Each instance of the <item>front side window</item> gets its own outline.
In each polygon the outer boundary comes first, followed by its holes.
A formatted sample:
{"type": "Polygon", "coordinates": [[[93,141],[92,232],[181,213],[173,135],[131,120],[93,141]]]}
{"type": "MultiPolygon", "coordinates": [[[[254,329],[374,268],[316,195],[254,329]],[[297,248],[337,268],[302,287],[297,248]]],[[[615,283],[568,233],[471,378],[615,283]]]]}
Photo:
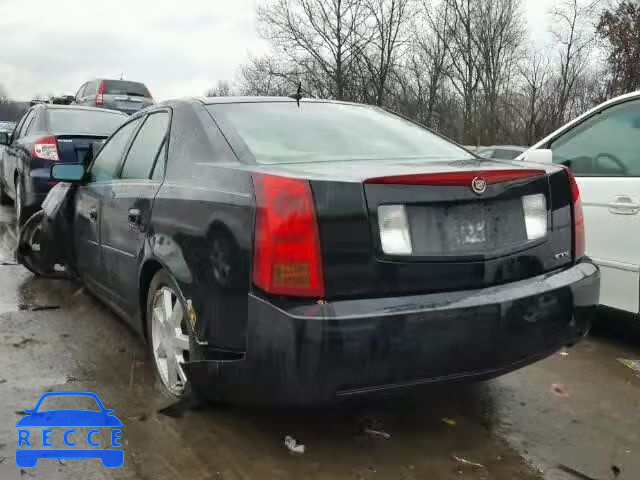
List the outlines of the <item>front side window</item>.
{"type": "Polygon", "coordinates": [[[299,107],[293,102],[268,102],[221,104],[206,106],[216,118],[221,117],[226,129],[233,129],[233,136],[240,137],[258,163],[295,163],[329,161],[370,160],[422,160],[426,161],[447,160],[465,160],[475,158],[460,147],[416,124],[378,108],[361,105],[313,102],[301,102],[299,107]]]}
{"type": "Polygon", "coordinates": [[[96,157],[91,167],[90,174],[90,178],[92,182],[96,182],[112,180],[116,177],[116,173],[120,164],[126,148],[133,134],[136,130],[142,119],[143,118],[137,118],[124,126],[113,135],[100,151],[96,157]]]}
{"type": "Polygon", "coordinates": [[[634,100],[610,107],[598,113],[561,135],[549,145],[553,153],[553,161],[568,166],[577,176],[640,176],[640,100],[634,100]]]}
{"type": "Polygon", "coordinates": [[[150,114],[139,131],[127,155],[121,176],[122,179],[148,179],[151,175],[154,163],[163,142],[165,138],[169,122],[169,116],[168,112],[161,112],[150,114]]]}

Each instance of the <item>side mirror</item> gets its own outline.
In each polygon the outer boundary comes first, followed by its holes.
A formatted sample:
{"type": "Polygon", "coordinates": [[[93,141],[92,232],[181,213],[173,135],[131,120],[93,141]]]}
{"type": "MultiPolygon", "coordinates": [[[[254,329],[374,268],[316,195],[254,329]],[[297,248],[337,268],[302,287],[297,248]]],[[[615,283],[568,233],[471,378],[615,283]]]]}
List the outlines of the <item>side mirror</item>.
{"type": "Polygon", "coordinates": [[[0,145],[9,145],[9,134],[5,132],[0,132],[0,145]]]}
{"type": "Polygon", "coordinates": [[[549,164],[553,163],[553,155],[552,150],[548,149],[537,149],[535,150],[530,150],[526,151],[521,159],[523,161],[538,163],[549,164]]]}
{"type": "Polygon", "coordinates": [[[73,183],[81,183],[85,176],[85,167],[81,164],[55,164],[51,167],[50,178],[54,180],[73,183]]]}

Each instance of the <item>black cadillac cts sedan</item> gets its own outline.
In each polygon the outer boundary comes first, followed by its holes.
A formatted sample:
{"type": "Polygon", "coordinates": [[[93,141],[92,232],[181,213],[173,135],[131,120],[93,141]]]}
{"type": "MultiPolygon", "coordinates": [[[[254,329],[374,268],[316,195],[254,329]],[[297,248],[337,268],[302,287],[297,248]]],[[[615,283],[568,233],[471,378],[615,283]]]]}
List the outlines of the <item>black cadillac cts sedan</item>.
{"type": "Polygon", "coordinates": [[[46,220],[63,222],[65,241],[54,243],[65,252],[63,262],[85,285],[146,337],[162,390],[176,398],[184,398],[195,386],[217,400],[304,405],[444,381],[485,379],[522,367],[580,339],[589,329],[599,292],[599,271],[584,255],[584,228],[579,191],[569,170],[559,166],[480,159],[423,127],[376,107],[331,101],[295,101],[288,98],[219,98],[165,102],[134,115],[108,139],[86,172],[81,164],[52,166],[52,178],[74,184],[66,190],[66,206],[46,220]]]}

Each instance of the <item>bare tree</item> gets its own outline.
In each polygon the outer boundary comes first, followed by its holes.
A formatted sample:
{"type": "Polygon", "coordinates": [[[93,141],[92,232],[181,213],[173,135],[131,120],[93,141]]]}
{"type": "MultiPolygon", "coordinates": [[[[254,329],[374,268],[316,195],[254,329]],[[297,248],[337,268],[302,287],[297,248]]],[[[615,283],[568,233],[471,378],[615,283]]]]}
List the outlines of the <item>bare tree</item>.
{"type": "Polygon", "coordinates": [[[434,117],[436,105],[444,87],[445,76],[449,75],[451,62],[448,49],[449,21],[449,9],[447,4],[443,3],[433,9],[424,2],[422,6],[423,14],[413,20],[413,35],[412,52],[406,67],[408,74],[415,80],[416,96],[417,103],[422,106],[418,119],[431,127],[438,128],[438,123],[434,117]]]}
{"type": "Polygon", "coordinates": [[[607,53],[607,60],[609,77],[606,94],[613,95],[630,92],[640,88],[640,5],[639,1],[624,0],[614,8],[606,8],[600,16],[597,28],[597,33],[604,42],[605,49],[607,53]]]}
{"type": "Polygon", "coordinates": [[[519,96],[523,103],[512,110],[515,115],[519,115],[524,124],[521,136],[523,144],[530,145],[545,134],[549,128],[549,84],[551,73],[551,63],[547,54],[530,48],[529,53],[520,62],[519,67],[522,83],[519,96]]]}
{"type": "Polygon", "coordinates": [[[478,2],[474,0],[442,0],[451,14],[448,18],[447,33],[451,63],[450,76],[453,87],[461,97],[463,116],[462,120],[463,130],[462,141],[466,143],[478,143],[477,116],[477,96],[480,83],[480,70],[478,66],[478,53],[474,36],[476,32],[476,21],[479,15],[478,2]]]}
{"type": "Polygon", "coordinates": [[[407,43],[410,9],[412,5],[412,0],[364,0],[365,11],[371,22],[371,29],[363,31],[365,38],[357,44],[367,48],[359,58],[365,65],[375,92],[375,104],[381,106],[384,102],[385,90],[390,73],[397,60],[399,48],[407,43]]]}
{"type": "Polygon", "coordinates": [[[484,98],[481,121],[482,135],[486,143],[495,143],[500,125],[499,102],[502,95],[507,93],[517,72],[516,67],[520,53],[520,47],[524,34],[524,25],[520,8],[520,0],[477,0],[477,9],[475,21],[475,29],[473,37],[478,55],[477,65],[484,98]]]}
{"type": "Polygon", "coordinates": [[[219,80],[215,87],[209,88],[205,93],[205,97],[220,97],[229,96],[233,95],[232,87],[228,80],[219,80]]]}
{"type": "Polygon", "coordinates": [[[237,81],[241,94],[246,95],[285,95],[287,92],[287,72],[284,66],[273,56],[266,55],[261,57],[251,57],[248,63],[243,65],[239,68],[237,81]]]}
{"type": "Polygon", "coordinates": [[[577,81],[589,64],[589,57],[595,37],[588,21],[595,7],[595,3],[584,6],[579,5],[578,0],[561,0],[550,12],[554,25],[551,30],[558,47],[558,76],[556,87],[557,96],[556,103],[557,107],[553,113],[553,119],[556,126],[563,124],[567,119],[572,98],[577,81]]]}
{"type": "MultiPolygon", "coordinates": [[[[597,61],[593,59],[595,12],[600,0],[557,0],[551,12],[554,45],[545,52],[535,50],[527,43],[522,12],[523,0],[262,0],[267,3],[258,9],[259,32],[271,45],[271,52],[265,56],[253,58],[239,69],[236,83],[241,94],[290,95],[301,80],[304,96],[352,100],[389,107],[465,144],[512,143],[530,144],[561,123],[603,98],[607,92],[599,80],[608,76],[597,71],[597,61]]],[[[625,24],[625,38],[632,42],[635,29],[625,24]]]]}
{"type": "Polygon", "coordinates": [[[349,73],[358,51],[362,50],[361,42],[364,37],[358,33],[358,29],[364,27],[365,9],[361,0],[332,0],[328,2],[321,0],[274,0],[266,5],[258,8],[258,21],[261,35],[270,41],[281,57],[294,66],[294,70],[317,82],[327,79],[331,82],[329,90],[332,97],[339,99],[346,99],[349,84],[349,73]]]}

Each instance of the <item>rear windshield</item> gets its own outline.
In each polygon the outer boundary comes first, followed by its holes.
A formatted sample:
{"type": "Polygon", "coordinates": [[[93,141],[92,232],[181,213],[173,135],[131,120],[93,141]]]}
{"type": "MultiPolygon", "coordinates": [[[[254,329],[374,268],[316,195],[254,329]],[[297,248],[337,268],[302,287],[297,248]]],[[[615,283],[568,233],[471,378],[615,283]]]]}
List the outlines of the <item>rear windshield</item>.
{"type": "Polygon", "coordinates": [[[294,163],[322,161],[412,159],[439,160],[448,159],[470,159],[474,157],[463,149],[424,128],[385,111],[374,107],[333,103],[301,103],[299,107],[293,102],[215,104],[206,107],[216,118],[220,118],[224,130],[234,130],[230,134],[239,136],[259,163],[294,163]]]}
{"type": "Polygon", "coordinates": [[[64,109],[47,109],[49,130],[56,135],[85,135],[108,136],[116,130],[128,117],[124,114],[102,110],[64,109]]]}
{"type": "Polygon", "coordinates": [[[114,80],[103,80],[104,88],[104,93],[106,94],[121,95],[151,97],[147,88],[144,84],[137,82],[114,80]]]}

